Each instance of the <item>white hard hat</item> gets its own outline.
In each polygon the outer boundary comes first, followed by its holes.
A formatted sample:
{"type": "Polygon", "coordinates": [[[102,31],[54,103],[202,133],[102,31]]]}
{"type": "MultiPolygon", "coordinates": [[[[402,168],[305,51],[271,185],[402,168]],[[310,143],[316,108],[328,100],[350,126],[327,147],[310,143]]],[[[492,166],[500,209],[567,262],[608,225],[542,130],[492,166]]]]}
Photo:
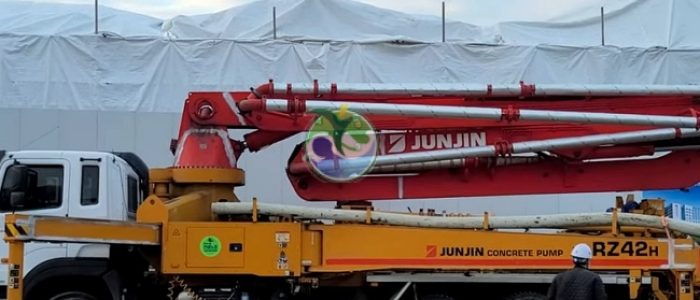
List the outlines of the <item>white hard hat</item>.
{"type": "Polygon", "coordinates": [[[575,246],[572,250],[571,254],[573,257],[585,259],[591,259],[592,257],[592,252],[590,248],[587,244],[583,243],[580,243],[575,246]]]}

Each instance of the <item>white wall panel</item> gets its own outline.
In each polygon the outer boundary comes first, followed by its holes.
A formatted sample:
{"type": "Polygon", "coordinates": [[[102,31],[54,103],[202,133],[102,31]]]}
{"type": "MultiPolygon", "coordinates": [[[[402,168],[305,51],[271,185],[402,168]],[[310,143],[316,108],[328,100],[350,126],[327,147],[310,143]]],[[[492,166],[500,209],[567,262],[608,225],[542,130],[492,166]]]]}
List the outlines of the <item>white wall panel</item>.
{"type": "Polygon", "coordinates": [[[58,147],[63,150],[93,150],[97,149],[98,133],[97,111],[58,111],[59,117],[58,121],[59,129],[59,143],[58,147]]]}
{"type": "Polygon", "coordinates": [[[58,110],[40,110],[24,109],[20,111],[20,124],[19,128],[20,136],[20,142],[19,149],[30,150],[59,149],[59,134],[60,130],[59,115],[58,110]]]}
{"type": "Polygon", "coordinates": [[[127,112],[99,111],[97,116],[98,124],[98,141],[96,150],[107,151],[134,151],[135,147],[135,113],[127,112]]]}
{"type": "Polygon", "coordinates": [[[135,113],[134,118],[135,123],[133,140],[134,144],[134,152],[138,153],[144,161],[149,162],[149,167],[166,167],[172,165],[174,157],[170,150],[170,140],[177,137],[177,129],[179,126],[179,115],[170,113],[135,113]],[[174,116],[178,117],[175,122],[174,116]]]}
{"type": "Polygon", "coordinates": [[[20,148],[20,109],[0,109],[0,149],[10,150],[14,150],[20,148]]]}

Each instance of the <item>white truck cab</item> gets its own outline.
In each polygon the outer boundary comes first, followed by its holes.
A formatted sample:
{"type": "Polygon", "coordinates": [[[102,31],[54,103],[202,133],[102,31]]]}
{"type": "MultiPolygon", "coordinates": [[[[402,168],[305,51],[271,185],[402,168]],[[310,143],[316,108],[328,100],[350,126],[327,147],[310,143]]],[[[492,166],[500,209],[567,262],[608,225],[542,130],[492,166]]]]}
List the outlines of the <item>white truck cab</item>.
{"type": "MultiPolygon", "coordinates": [[[[92,152],[76,151],[22,151],[10,152],[0,151],[0,221],[4,222],[5,215],[14,212],[31,215],[65,216],[69,217],[118,220],[127,220],[135,217],[135,211],[147,192],[148,170],[146,166],[136,155],[129,153],[92,152]]],[[[25,279],[32,275],[34,269],[50,262],[62,259],[83,258],[109,258],[109,246],[93,244],[30,243],[25,246],[25,262],[24,269],[25,279]]],[[[5,286],[7,278],[7,265],[0,267],[0,285],[5,286]]],[[[7,257],[8,253],[7,243],[2,242],[0,246],[0,257],[7,257]]]]}

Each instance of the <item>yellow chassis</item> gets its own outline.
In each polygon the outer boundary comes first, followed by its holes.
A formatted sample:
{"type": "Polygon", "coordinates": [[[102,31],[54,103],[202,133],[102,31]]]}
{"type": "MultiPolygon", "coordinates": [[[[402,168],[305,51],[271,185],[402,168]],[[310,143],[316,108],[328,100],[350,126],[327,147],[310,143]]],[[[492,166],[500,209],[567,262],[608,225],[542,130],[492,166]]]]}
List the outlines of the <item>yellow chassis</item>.
{"type": "Polygon", "coordinates": [[[595,251],[590,268],[603,274],[625,274],[631,297],[635,298],[642,284],[651,285],[658,299],[669,298],[659,288],[659,271],[673,279],[675,300],[692,300],[698,281],[697,266],[700,252],[692,239],[659,237],[646,234],[644,228],[628,228],[624,230],[615,226],[598,235],[584,234],[584,230],[573,232],[536,233],[530,232],[505,232],[490,230],[485,218],[485,229],[474,230],[406,227],[366,223],[324,224],[312,221],[299,221],[290,216],[280,216],[262,221],[254,209],[246,220],[223,220],[211,213],[211,204],[216,201],[237,201],[230,186],[242,182],[242,173],[213,172],[208,174],[179,170],[175,177],[170,169],[152,171],[155,192],[145,200],[139,209],[136,222],[120,222],[20,215],[7,215],[5,239],[10,245],[8,300],[22,300],[22,274],[24,243],[36,241],[154,245],[160,246],[157,270],[164,275],[187,275],[192,276],[210,274],[295,278],[302,282],[314,282],[322,275],[351,272],[369,274],[380,271],[408,274],[412,271],[433,272],[449,276],[452,272],[483,272],[496,271],[517,274],[553,274],[571,267],[569,252],[576,243],[587,242],[595,251]],[[218,181],[204,180],[216,173],[218,181]]]}

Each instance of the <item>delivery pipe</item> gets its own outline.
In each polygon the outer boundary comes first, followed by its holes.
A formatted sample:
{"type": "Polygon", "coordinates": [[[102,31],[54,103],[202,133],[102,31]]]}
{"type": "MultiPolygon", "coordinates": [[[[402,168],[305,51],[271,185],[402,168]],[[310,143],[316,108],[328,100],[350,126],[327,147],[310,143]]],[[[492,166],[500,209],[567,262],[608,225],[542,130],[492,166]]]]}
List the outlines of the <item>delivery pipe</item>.
{"type": "Polygon", "coordinates": [[[633,125],[639,125],[661,127],[700,128],[700,118],[696,117],[604,113],[522,109],[504,108],[467,107],[411,104],[395,104],[351,102],[341,102],[329,100],[307,100],[300,106],[304,111],[289,111],[295,109],[296,105],[290,105],[290,101],[285,99],[267,99],[265,100],[246,100],[250,101],[261,101],[265,104],[256,105],[259,107],[264,105],[265,110],[275,112],[295,113],[310,112],[314,110],[321,110],[332,111],[339,110],[343,105],[350,111],[363,115],[391,115],[409,117],[447,118],[473,119],[550,121],[555,122],[570,122],[600,124],[633,125]]]}
{"type": "MultiPolygon", "coordinates": [[[[418,171],[464,167],[470,164],[469,159],[463,158],[459,159],[454,159],[431,161],[389,165],[373,166],[370,173],[393,172],[391,173],[418,171]]],[[[473,162],[474,165],[492,166],[494,167],[512,165],[534,163],[539,161],[542,159],[538,157],[491,157],[485,158],[473,162]]]]}
{"type": "Polygon", "coordinates": [[[665,128],[659,129],[636,131],[608,134],[591,135],[587,136],[561,138],[503,144],[464,148],[460,148],[382,155],[374,157],[361,157],[336,161],[332,160],[324,160],[317,163],[317,167],[322,171],[329,171],[338,168],[346,168],[360,172],[364,170],[370,165],[377,166],[448,160],[452,159],[470,157],[485,157],[512,154],[535,153],[570,148],[581,148],[592,147],[610,144],[622,144],[648,142],[681,138],[700,137],[700,131],[693,129],[682,129],[665,128]]]}
{"type": "MultiPolygon", "coordinates": [[[[470,216],[464,217],[426,216],[375,211],[369,210],[352,210],[263,203],[241,202],[219,202],[211,204],[213,212],[220,215],[252,214],[255,207],[257,214],[284,216],[293,216],[303,219],[313,219],[330,220],[342,222],[356,222],[361,223],[369,221],[374,224],[380,224],[428,228],[447,228],[470,229],[484,228],[485,223],[490,229],[559,228],[567,228],[601,226],[611,226],[613,222],[613,213],[589,213],[561,214],[526,216],[487,216],[470,216]]],[[[617,213],[617,224],[621,226],[636,226],[660,229],[665,229],[664,218],[656,216],[627,213],[617,213]]],[[[700,237],[700,224],[673,219],[666,219],[667,227],[671,230],[694,236],[700,237]]]]}
{"type": "MultiPolygon", "coordinates": [[[[461,168],[468,165],[468,159],[464,158],[440,160],[433,161],[418,162],[402,164],[384,165],[379,166],[373,165],[369,173],[390,173],[413,172],[438,169],[461,168]]],[[[479,159],[478,161],[473,161],[473,165],[478,166],[483,166],[494,167],[512,165],[534,163],[540,161],[541,157],[492,157],[479,159]]],[[[308,163],[300,162],[290,164],[289,171],[292,174],[308,173],[308,163]]]]}
{"type": "Polygon", "coordinates": [[[313,83],[291,83],[284,85],[274,85],[273,90],[274,94],[281,95],[289,93],[295,93],[319,95],[331,95],[341,93],[345,95],[401,95],[466,96],[492,97],[507,96],[638,96],[651,95],[670,96],[675,95],[700,96],[700,85],[648,85],[626,84],[543,84],[539,85],[531,84],[478,84],[456,83],[338,83],[322,84],[315,82],[313,83]]]}

